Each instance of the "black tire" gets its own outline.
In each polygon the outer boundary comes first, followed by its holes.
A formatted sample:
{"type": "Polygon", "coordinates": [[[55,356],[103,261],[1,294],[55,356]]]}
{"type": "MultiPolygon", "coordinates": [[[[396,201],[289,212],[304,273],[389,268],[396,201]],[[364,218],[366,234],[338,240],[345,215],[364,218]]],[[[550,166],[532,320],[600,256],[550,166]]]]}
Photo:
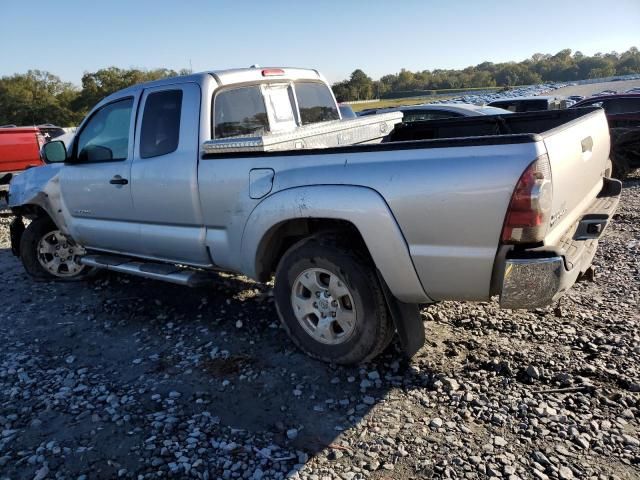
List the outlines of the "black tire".
{"type": "Polygon", "coordinates": [[[629,174],[631,170],[627,163],[626,159],[621,156],[617,156],[612,159],[612,177],[621,180],[625,180],[629,174]]]}
{"type": "Polygon", "coordinates": [[[72,281],[76,281],[84,279],[92,273],[94,269],[85,266],[76,274],[72,276],[60,277],[52,274],[43,267],[38,259],[38,244],[45,235],[58,229],[56,225],[47,217],[42,216],[33,220],[25,230],[20,241],[20,256],[24,267],[28,274],[34,279],[38,281],[49,281],[53,280],[72,281]]]}
{"type": "Polygon", "coordinates": [[[366,253],[340,242],[336,235],[325,234],[308,238],[293,245],[284,255],[280,261],[276,271],[274,294],[279,315],[285,329],[293,341],[300,349],[313,358],[332,363],[349,365],[368,361],[380,354],[389,344],[393,338],[394,328],[377,275],[371,260],[366,253]],[[320,268],[328,271],[337,276],[348,289],[353,299],[356,313],[353,333],[341,343],[335,345],[322,343],[311,336],[302,326],[294,314],[291,297],[295,281],[301,273],[310,268],[320,268]]]}

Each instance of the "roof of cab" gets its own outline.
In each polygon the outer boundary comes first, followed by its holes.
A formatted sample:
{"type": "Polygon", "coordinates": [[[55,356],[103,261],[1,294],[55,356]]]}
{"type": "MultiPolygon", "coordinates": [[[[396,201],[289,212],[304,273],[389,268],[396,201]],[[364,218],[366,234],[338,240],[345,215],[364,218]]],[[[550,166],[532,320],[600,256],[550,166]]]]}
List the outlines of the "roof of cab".
{"type": "Polygon", "coordinates": [[[219,86],[223,86],[235,84],[256,82],[268,80],[318,80],[326,82],[325,78],[316,70],[285,67],[255,67],[233,69],[213,70],[182,76],[171,77],[153,81],[137,84],[115,92],[103,99],[99,104],[109,101],[113,98],[137,92],[141,89],[189,82],[202,83],[206,78],[213,77],[219,86]],[[284,72],[280,75],[263,75],[263,71],[273,71],[280,70],[284,72]]]}

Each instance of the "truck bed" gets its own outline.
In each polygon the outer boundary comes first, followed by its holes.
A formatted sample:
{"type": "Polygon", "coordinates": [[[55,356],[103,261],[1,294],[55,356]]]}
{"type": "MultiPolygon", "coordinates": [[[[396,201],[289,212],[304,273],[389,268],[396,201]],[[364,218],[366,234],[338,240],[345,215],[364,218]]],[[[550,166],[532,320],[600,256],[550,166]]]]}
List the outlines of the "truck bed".
{"type": "MultiPolygon", "coordinates": [[[[379,143],[360,143],[360,144],[305,148],[304,154],[324,154],[423,148],[434,148],[527,143],[540,141],[558,127],[568,127],[571,122],[600,109],[591,107],[587,108],[540,111],[491,116],[459,117],[449,119],[424,121],[397,124],[393,130],[379,143]]],[[[234,157],[300,155],[301,151],[296,149],[282,150],[267,150],[250,145],[242,147],[235,145],[231,148],[216,148],[214,141],[203,142],[202,154],[204,158],[213,158],[217,156],[234,157]]]]}
{"type": "Polygon", "coordinates": [[[560,126],[565,126],[570,122],[599,109],[595,108],[553,110],[510,114],[508,115],[467,117],[430,121],[415,122],[398,125],[389,135],[387,142],[470,138],[471,137],[488,136],[492,137],[508,135],[507,142],[531,141],[536,139],[533,135],[542,135],[560,126]]]}
{"type": "MultiPolygon", "coordinates": [[[[199,166],[200,191],[206,222],[208,209],[232,211],[239,200],[228,201],[213,181],[221,171],[232,172],[237,189],[245,182],[245,171],[268,166],[273,170],[271,194],[307,185],[311,176],[314,184],[362,186],[377,192],[385,199],[403,234],[425,291],[435,300],[459,299],[482,300],[489,297],[489,286],[506,211],[518,179],[529,165],[539,157],[548,156],[553,184],[552,220],[542,245],[554,249],[573,227],[602,189],[604,172],[609,154],[609,140],[606,119],[601,109],[572,109],[494,116],[461,118],[397,125],[383,143],[296,150],[259,152],[254,151],[202,154],[199,166]]],[[[211,251],[228,251],[226,241],[210,244],[211,251]]]]}

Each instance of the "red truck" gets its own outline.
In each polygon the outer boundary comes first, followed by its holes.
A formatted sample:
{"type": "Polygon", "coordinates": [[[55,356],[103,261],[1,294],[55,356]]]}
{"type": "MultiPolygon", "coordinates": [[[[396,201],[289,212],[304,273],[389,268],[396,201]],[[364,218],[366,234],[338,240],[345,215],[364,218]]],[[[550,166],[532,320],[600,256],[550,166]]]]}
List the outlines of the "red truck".
{"type": "Polygon", "coordinates": [[[8,191],[8,185],[11,178],[14,174],[29,168],[42,165],[43,163],[40,157],[40,150],[45,141],[45,137],[38,127],[11,127],[0,127],[0,199],[1,201],[8,191]]]}

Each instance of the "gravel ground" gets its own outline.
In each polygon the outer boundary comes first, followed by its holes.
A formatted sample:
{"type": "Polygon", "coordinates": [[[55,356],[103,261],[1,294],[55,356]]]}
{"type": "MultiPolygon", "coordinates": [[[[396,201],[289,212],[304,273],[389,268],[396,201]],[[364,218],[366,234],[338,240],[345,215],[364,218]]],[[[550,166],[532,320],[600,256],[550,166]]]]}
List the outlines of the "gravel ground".
{"type": "Polygon", "coordinates": [[[191,289],[124,276],[107,275],[82,283],[33,283],[9,251],[7,219],[0,220],[0,478],[296,478],[313,479],[506,478],[511,479],[640,478],[640,313],[640,177],[627,180],[619,210],[594,262],[600,267],[596,283],[579,283],[558,305],[533,312],[500,311],[495,303],[471,304],[448,302],[428,307],[422,313],[429,341],[412,362],[403,361],[394,344],[374,363],[355,368],[331,367],[310,359],[295,350],[278,323],[269,288],[234,276],[223,275],[212,289],[191,289]]]}

